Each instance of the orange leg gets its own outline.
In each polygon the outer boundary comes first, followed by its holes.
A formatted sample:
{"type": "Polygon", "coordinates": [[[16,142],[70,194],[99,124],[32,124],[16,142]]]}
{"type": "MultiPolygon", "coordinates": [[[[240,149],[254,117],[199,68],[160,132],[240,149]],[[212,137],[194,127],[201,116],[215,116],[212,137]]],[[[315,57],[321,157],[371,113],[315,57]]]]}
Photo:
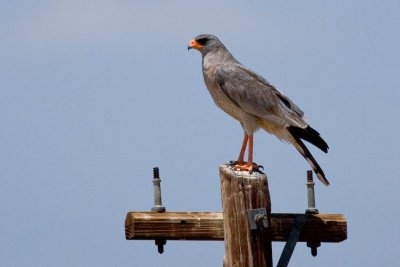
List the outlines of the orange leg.
{"type": "Polygon", "coordinates": [[[249,165],[251,169],[250,172],[252,171],[253,167],[253,135],[252,135],[250,136],[249,137],[249,142],[248,159],[248,165],[249,165]]]}
{"type": "Polygon", "coordinates": [[[239,164],[243,164],[244,156],[247,145],[248,139],[248,135],[246,134],[244,134],[243,142],[242,145],[239,156],[238,161],[239,164]]]}
{"type": "Polygon", "coordinates": [[[249,135],[245,134],[242,145],[238,161],[234,166],[235,170],[244,171],[249,171],[250,175],[252,173],[254,168],[259,168],[253,162],[253,135],[247,136],[249,135]],[[248,161],[246,162],[243,161],[244,156],[247,145],[247,143],[249,144],[248,155],[248,161]]]}

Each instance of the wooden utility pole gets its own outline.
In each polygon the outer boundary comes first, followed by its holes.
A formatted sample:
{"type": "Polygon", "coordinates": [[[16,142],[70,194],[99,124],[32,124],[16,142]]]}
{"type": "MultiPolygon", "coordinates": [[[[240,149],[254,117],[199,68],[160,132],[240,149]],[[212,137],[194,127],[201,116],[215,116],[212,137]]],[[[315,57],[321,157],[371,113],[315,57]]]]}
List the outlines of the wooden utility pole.
{"type": "Polygon", "coordinates": [[[220,173],[224,226],[224,244],[225,248],[224,261],[224,267],[236,266],[259,267],[272,267],[272,244],[270,236],[270,231],[268,227],[271,223],[270,217],[271,209],[270,195],[269,195],[267,175],[256,172],[250,175],[248,172],[241,172],[233,171],[230,166],[224,165],[220,167],[220,173]],[[253,209],[266,209],[266,227],[260,227],[264,229],[258,229],[251,230],[249,224],[249,211],[253,209]]]}
{"type": "Polygon", "coordinates": [[[294,248],[297,242],[306,242],[311,248],[312,255],[316,256],[317,248],[321,242],[340,242],[347,239],[347,222],[342,214],[319,214],[315,206],[312,175],[309,171],[307,185],[309,205],[305,213],[292,214],[282,213],[271,213],[271,203],[269,194],[267,176],[262,173],[255,172],[250,175],[246,172],[233,171],[229,165],[222,165],[220,169],[220,175],[223,212],[166,212],[161,202],[161,192],[158,168],[154,168],[154,177],[153,181],[155,192],[155,202],[151,212],[128,212],[125,222],[125,232],[127,240],[155,240],[159,253],[163,253],[166,240],[225,240],[224,267],[272,267],[272,258],[271,241],[286,241],[285,248],[277,266],[287,266],[294,248]]]}

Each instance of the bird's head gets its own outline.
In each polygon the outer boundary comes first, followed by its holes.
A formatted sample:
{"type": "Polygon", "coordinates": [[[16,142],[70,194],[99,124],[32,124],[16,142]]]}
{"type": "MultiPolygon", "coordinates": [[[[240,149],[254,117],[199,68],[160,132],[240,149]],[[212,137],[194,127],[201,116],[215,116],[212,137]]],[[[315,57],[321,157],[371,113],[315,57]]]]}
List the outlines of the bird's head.
{"type": "Polygon", "coordinates": [[[202,34],[195,37],[195,38],[191,40],[187,48],[190,49],[195,49],[199,51],[204,55],[214,50],[224,46],[221,42],[216,36],[209,34],[202,34]]]}

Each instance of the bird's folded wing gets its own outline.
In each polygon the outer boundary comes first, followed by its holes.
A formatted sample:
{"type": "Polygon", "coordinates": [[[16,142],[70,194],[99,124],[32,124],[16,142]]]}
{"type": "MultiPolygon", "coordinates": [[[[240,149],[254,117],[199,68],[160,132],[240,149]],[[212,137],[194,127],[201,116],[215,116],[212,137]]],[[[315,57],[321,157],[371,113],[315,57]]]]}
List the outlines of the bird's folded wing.
{"type": "Polygon", "coordinates": [[[275,123],[283,127],[293,126],[305,128],[308,124],[304,117],[304,112],[279,90],[267,82],[264,78],[247,68],[237,63],[223,63],[216,66],[214,70],[214,78],[217,84],[232,101],[246,112],[273,123],[275,123]]]}

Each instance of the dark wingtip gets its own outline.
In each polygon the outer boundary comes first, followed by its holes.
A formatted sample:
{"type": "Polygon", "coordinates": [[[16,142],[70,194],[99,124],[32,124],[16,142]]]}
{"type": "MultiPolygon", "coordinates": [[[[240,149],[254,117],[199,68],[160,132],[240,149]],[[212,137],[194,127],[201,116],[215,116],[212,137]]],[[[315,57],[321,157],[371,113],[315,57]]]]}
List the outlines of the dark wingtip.
{"type": "Polygon", "coordinates": [[[323,152],[328,153],[329,146],[328,145],[320,136],[320,134],[314,129],[309,126],[305,128],[301,128],[293,126],[288,126],[288,130],[292,135],[293,137],[302,139],[314,145],[323,151],[323,152]]]}
{"type": "Polygon", "coordinates": [[[329,186],[329,182],[325,176],[324,172],[310,152],[305,145],[299,138],[294,136],[294,144],[296,148],[302,155],[305,158],[312,168],[317,177],[325,186],[329,186]]]}
{"type": "Polygon", "coordinates": [[[319,169],[319,170],[316,171],[316,174],[318,178],[324,185],[328,187],[330,186],[330,182],[327,179],[322,171],[322,170],[318,165],[319,169]]]}

